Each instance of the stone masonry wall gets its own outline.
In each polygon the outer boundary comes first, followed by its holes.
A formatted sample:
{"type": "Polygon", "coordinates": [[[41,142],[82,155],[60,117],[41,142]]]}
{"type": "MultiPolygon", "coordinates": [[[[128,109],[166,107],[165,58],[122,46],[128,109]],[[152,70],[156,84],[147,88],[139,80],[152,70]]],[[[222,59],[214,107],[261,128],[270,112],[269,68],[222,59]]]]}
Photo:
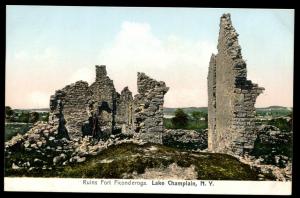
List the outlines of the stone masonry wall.
{"type": "Polygon", "coordinates": [[[94,103],[93,105],[95,110],[96,108],[105,105],[103,104],[107,105],[105,109],[107,109],[105,111],[101,111],[98,117],[99,118],[100,128],[101,128],[107,132],[105,133],[110,133],[113,129],[114,122],[116,109],[116,102],[118,94],[115,89],[113,82],[107,75],[106,69],[107,68],[103,65],[99,66],[96,66],[96,77],[95,82],[91,84],[90,89],[93,93],[91,98],[94,103]]]}
{"type": "Polygon", "coordinates": [[[131,91],[126,86],[120,94],[116,91],[112,80],[107,76],[106,67],[102,65],[96,67],[96,81],[89,86],[87,82],[79,81],[56,91],[54,95],[50,99],[50,114],[49,121],[58,123],[62,119],[58,117],[58,103],[62,104],[63,110],[62,115],[64,115],[66,129],[71,139],[80,137],[89,134],[96,138],[105,137],[113,133],[132,133],[143,140],[162,144],[162,134],[164,130],[163,123],[163,110],[164,96],[167,92],[169,88],[165,86],[165,82],[154,80],[142,73],[138,73],[137,81],[138,89],[138,93],[133,100],[131,91]]]}
{"type": "Polygon", "coordinates": [[[66,127],[69,133],[70,138],[79,137],[81,136],[81,127],[84,121],[88,120],[88,115],[86,112],[86,98],[89,98],[92,94],[88,87],[88,83],[83,81],[78,81],[78,82],[68,85],[61,90],[55,91],[55,95],[51,96],[51,100],[50,103],[53,104],[50,108],[50,113],[49,120],[54,122],[57,109],[58,111],[58,107],[56,104],[58,100],[62,100],[61,101],[64,107],[63,112],[66,123],[66,127]]]}
{"type": "Polygon", "coordinates": [[[129,109],[132,104],[132,94],[127,87],[123,90],[121,95],[116,92],[113,82],[107,75],[106,68],[103,64],[100,66],[96,65],[96,78],[94,83],[92,83],[90,87],[87,82],[81,81],[68,85],[62,89],[56,91],[54,95],[51,96],[50,101],[50,112],[49,121],[56,122],[58,123],[58,101],[62,103],[63,107],[63,113],[66,123],[65,125],[71,139],[83,136],[82,127],[88,123],[90,118],[94,115],[97,115],[99,127],[102,133],[111,134],[117,125],[120,127],[125,123],[131,123],[127,120],[130,114],[129,110],[123,113],[124,109],[129,109]]]}
{"type": "Polygon", "coordinates": [[[246,64],[241,55],[241,48],[238,42],[238,36],[231,22],[230,14],[224,14],[221,18],[218,45],[218,53],[215,57],[213,54],[209,65],[208,84],[208,111],[209,118],[208,147],[210,151],[241,155],[253,148],[256,135],[254,131],[255,102],[257,97],[264,89],[253,83],[249,80],[247,80],[247,75],[246,64]]]}
{"type": "Polygon", "coordinates": [[[131,131],[132,131],[133,119],[133,101],[132,92],[127,88],[129,87],[125,87],[121,92],[121,93],[118,104],[117,111],[116,119],[119,126],[122,130],[122,133],[127,133],[131,131]]]}
{"type": "Polygon", "coordinates": [[[208,96],[208,122],[208,128],[210,132],[209,134],[208,132],[208,147],[212,149],[213,150],[215,150],[217,145],[215,143],[219,141],[217,139],[218,137],[216,133],[216,56],[213,54],[212,54],[209,65],[208,82],[208,91],[209,89],[208,96]]]}
{"type": "Polygon", "coordinates": [[[134,130],[136,135],[143,140],[150,142],[158,143],[162,144],[162,134],[164,130],[163,121],[163,110],[164,96],[169,89],[165,84],[165,82],[159,82],[149,77],[143,73],[138,73],[137,85],[138,87],[138,93],[134,99],[134,130]]]}

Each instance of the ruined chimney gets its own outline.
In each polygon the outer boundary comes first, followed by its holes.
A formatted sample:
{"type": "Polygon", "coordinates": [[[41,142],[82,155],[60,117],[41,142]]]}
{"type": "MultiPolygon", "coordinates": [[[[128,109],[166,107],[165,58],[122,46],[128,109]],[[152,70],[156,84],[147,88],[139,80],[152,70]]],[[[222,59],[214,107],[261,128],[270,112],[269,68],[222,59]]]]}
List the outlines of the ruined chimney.
{"type": "Polygon", "coordinates": [[[107,75],[106,67],[107,66],[103,65],[98,66],[100,65],[96,65],[96,81],[100,80],[101,79],[105,76],[107,75]]]}

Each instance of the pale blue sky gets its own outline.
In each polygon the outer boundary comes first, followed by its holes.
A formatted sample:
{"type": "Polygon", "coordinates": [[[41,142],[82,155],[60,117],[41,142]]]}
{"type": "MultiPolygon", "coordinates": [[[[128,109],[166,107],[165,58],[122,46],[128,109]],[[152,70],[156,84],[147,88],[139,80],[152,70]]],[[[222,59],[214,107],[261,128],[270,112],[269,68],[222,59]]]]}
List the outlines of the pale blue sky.
{"type": "Polygon", "coordinates": [[[87,80],[90,84],[94,78],[94,64],[107,64],[107,72],[113,80],[118,91],[127,85],[136,94],[136,71],[145,72],[155,79],[164,81],[171,87],[165,98],[165,106],[175,107],[182,106],[207,106],[207,99],[206,78],[209,59],[211,53],[216,53],[220,16],[224,13],[230,13],[233,24],[239,34],[239,42],[242,48],[242,53],[247,62],[248,78],[266,89],[265,93],[258,97],[257,106],[279,105],[292,106],[294,23],[294,10],[253,9],[164,8],[78,7],[41,6],[7,6],[6,37],[6,104],[16,108],[43,107],[48,107],[50,94],[68,84],[77,80],[87,80]],[[24,100],[19,100],[22,95],[24,100]]]}

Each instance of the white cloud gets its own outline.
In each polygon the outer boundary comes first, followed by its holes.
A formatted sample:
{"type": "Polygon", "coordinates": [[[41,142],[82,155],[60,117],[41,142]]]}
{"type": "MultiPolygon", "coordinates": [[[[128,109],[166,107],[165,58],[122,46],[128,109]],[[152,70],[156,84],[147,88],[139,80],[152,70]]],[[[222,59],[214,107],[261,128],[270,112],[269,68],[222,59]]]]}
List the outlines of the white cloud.
{"type": "Polygon", "coordinates": [[[165,106],[203,106],[207,105],[206,79],[208,66],[211,53],[216,52],[215,44],[200,40],[196,41],[190,40],[185,38],[181,38],[174,34],[170,34],[165,40],[161,39],[154,35],[149,24],[143,23],[129,22],[127,21],[122,23],[120,32],[116,36],[114,41],[110,47],[101,50],[99,54],[99,63],[107,65],[107,73],[114,81],[117,90],[119,91],[124,87],[128,85],[135,95],[137,91],[136,82],[137,72],[144,72],[151,77],[157,80],[165,81],[167,85],[170,89],[165,98],[165,106]]]}
{"type": "Polygon", "coordinates": [[[59,53],[57,49],[52,47],[36,47],[23,49],[19,49],[7,56],[6,67],[6,88],[5,92],[7,104],[15,108],[43,108],[49,106],[49,101],[50,93],[55,91],[60,85],[65,78],[64,70],[60,69],[61,66],[59,53]]]}
{"type": "Polygon", "coordinates": [[[45,92],[35,91],[27,95],[27,99],[29,105],[30,104],[32,105],[27,107],[29,108],[33,107],[38,108],[42,108],[49,107],[50,94],[45,92]]]}
{"type": "Polygon", "coordinates": [[[108,47],[100,49],[98,57],[92,60],[81,57],[65,57],[62,52],[54,47],[47,46],[39,49],[35,48],[29,51],[25,51],[20,50],[11,58],[7,60],[7,65],[15,65],[17,70],[7,68],[6,72],[6,76],[10,83],[6,85],[7,91],[6,99],[9,103],[13,103],[17,106],[32,107],[49,107],[49,96],[56,90],[62,88],[67,84],[82,80],[86,81],[90,84],[95,80],[95,68],[89,64],[102,64],[107,65],[107,71],[108,75],[114,82],[116,89],[120,92],[126,85],[135,95],[137,92],[137,72],[144,72],[151,77],[157,80],[165,81],[167,85],[170,89],[165,98],[165,106],[173,107],[180,106],[203,106],[207,105],[207,97],[206,78],[209,61],[211,54],[216,51],[216,44],[207,42],[204,40],[191,40],[187,38],[182,38],[174,33],[163,39],[157,36],[152,32],[150,24],[125,21],[122,23],[121,28],[115,38],[108,47]],[[17,101],[18,93],[24,92],[23,96],[25,101],[17,101]],[[26,91],[18,85],[21,84],[26,87],[26,91]]]}
{"type": "Polygon", "coordinates": [[[95,73],[94,68],[90,67],[83,67],[85,68],[81,68],[75,71],[71,76],[68,81],[69,84],[70,82],[70,84],[80,80],[87,81],[90,85],[93,81],[94,83],[95,77],[95,73]]]}

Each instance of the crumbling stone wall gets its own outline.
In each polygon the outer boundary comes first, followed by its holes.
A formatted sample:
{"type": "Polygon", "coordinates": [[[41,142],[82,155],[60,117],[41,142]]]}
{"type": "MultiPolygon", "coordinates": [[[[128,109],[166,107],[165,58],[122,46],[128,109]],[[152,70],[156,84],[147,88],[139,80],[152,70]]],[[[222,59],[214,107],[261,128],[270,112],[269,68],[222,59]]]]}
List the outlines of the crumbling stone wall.
{"type": "Polygon", "coordinates": [[[58,102],[60,102],[63,106],[63,112],[64,118],[66,122],[65,125],[68,132],[71,138],[77,137],[81,137],[81,128],[84,121],[88,120],[88,115],[86,111],[86,104],[87,100],[92,94],[88,87],[88,83],[83,81],[78,81],[78,82],[68,85],[62,89],[55,92],[55,95],[51,96],[50,101],[50,110],[49,121],[59,122],[57,117],[59,109],[58,102]]]}
{"type": "Polygon", "coordinates": [[[83,136],[83,128],[86,130],[92,130],[92,128],[99,128],[99,133],[106,136],[112,133],[116,128],[116,126],[120,126],[124,123],[129,123],[128,118],[133,116],[128,116],[129,112],[123,113],[124,108],[129,109],[129,106],[132,106],[132,94],[127,87],[124,89],[121,95],[116,92],[113,82],[107,75],[106,66],[102,65],[100,66],[96,65],[96,78],[94,83],[89,86],[87,82],[81,81],[68,85],[62,89],[56,91],[54,95],[51,96],[50,101],[50,112],[49,121],[59,123],[59,109],[58,102],[61,102],[63,106],[63,113],[65,121],[65,125],[70,138],[77,138],[83,136]],[[92,121],[98,125],[96,126],[92,126],[92,121]]]}
{"type": "Polygon", "coordinates": [[[111,134],[120,132],[125,133],[134,134],[143,140],[162,144],[162,134],[164,130],[163,123],[163,110],[164,96],[167,92],[169,88],[161,81],[157,81],[147,76],[143,73],[138,73],[137,83],[138,87],[138,93],[133,100],[131,91],[126,87],[122,90],[120,94],[116,91],[112,80],[107,75],[106,68],[104,65],[96,66],[96,81],[89,86],[87,82],[79,81],[73,84],[67,86],[61,90],[57,90],[54,95],[50,97],[50,114],[49,121],[59,123],[60,117],[64,116],[66,129],[71,139],[80,137],[86,135],[91,135],[96,138],[106,137],[111,134]],[[58,112],[59,107],[57,103],[61,103],[64,107],[60,115],[58,112]]]}
{"type": "Polygon", "coordinates": [[[134,130],[137,136],[142,139],[148,142],[158,143],[162,144],[162,134],[164,130],[163,121],[163,110],[164,96],[169,89],[165,84],[165,82],[161,81],[157,81],[149,77],[143,73],[138,72],[137,84],[138,88],[138,93],[134,99],[134,130]]]}
{"type": "Polygon", "coordinates": [[[209,67],[208,82],[208,126],[209,130],[208,135],[208,147],[210,151],[217,152],[232,153],[241,155],[250,150],[253,149],[254,142],[256,137],[254,120],[255,114],[255,107],[254,105],[257,97],[264,89],[253,83],[249,80],[247,80],[247,75],[246,64],[242,57],[241,48],[238,42],[238,36],[231,22],[230,14],[224,14],[221,18],[218,45],[218,55],[212,55],[209,67]]]}

